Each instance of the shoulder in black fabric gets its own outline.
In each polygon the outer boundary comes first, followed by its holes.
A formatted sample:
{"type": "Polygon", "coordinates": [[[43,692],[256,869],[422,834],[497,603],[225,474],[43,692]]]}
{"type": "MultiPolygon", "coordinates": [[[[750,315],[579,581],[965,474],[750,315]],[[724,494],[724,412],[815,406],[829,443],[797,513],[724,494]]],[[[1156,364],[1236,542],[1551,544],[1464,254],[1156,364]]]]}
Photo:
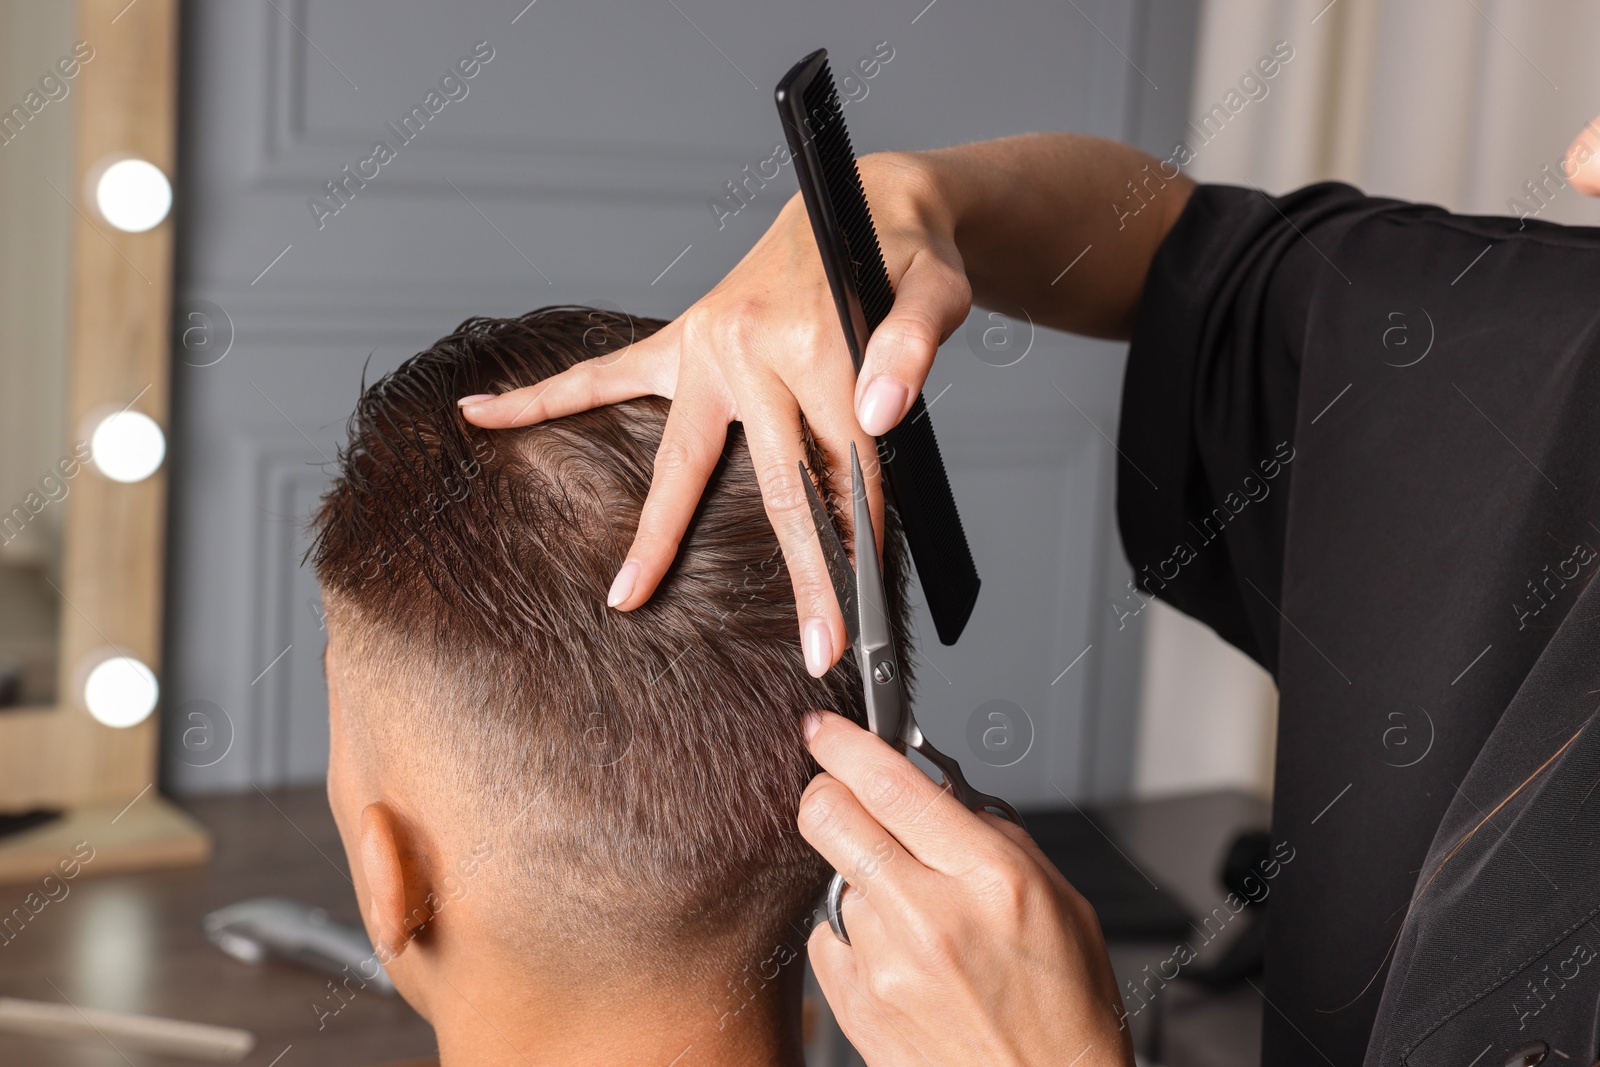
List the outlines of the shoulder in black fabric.
{"type": "Polygon", "coordinates": [[[1537,990],[1547,1006],[1513,1000],[1548,962],[1551,984],[1586,981],[1600,961],[1572,969],[1600,939],[1579,946],[1577,922],[1600,889],[1600,857],[1586,836],[1600,793],[1583,736],[1562,754],[1560,784],[1531,782],[1517,800],[1542,805],[1511,827],[1516,806],[1494,809],[1580,729],[1600,699],[1600,601],[1582,592],[1600,569],[1600,417],[1600,304],[1592,298],[1600,267],[1600,231],[1455,215],[1434,207],[1373,199],[1329,219],[1302,219],[1285,203],[1299,233],[1262,292],[1262,315],[1283,299],[1297,298],[1304,334],[1281,600],[1279,737],[1273,834],[1297,850],[1275,889],[1267,935],[1264,1064],[1306,1064],[1320,1053],[1336,1064],[1471,1063],[1491,1042],[1459,1046],[1447,1035],[1483,1011],[1500,1018],[1496,1049],[1559,1033],[1573,1062],[1594,1063],[1592,1026],[1595,989],[1537,990]],[[1493,814],[1458,852],[1456,841],[1493,814]]]}
{"type": "Polygon", "coordinates": [[[1599,723],[1579,733],[1600,701],[1600,601],[1586,590],[1600,562],[1600,302],[1600,230],[1459,215],[1324,183],[1271,199],[1257,189],[1200,188],[1153,262],[1124,389],[1117,513],[1131,562],[1170,583],[1154,589],[1275,670],[1280,688],[1273,837],[1297,857],[1276,880],[1267,921],[1263,1065],[1418,1063],[1497,1067],[1510,1051],[1539,1038],[1583,1065],[1593,1064],[1600,922],[1589,925],[1600,890],[1594,824],[1600,801],[1599,723]],[[1199,558],[1160,570],[1192,520],[1240,484],[1240,459],[1251,463],[1289,432],[1293,463],[1266,501],[1243,504],[1199,558]]]}

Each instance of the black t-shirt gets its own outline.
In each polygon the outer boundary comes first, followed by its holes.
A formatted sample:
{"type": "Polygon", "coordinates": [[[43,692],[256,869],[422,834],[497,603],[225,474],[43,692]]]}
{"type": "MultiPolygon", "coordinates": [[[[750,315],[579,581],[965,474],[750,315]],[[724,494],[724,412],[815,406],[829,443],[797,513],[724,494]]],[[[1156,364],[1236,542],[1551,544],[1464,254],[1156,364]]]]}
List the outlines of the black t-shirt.
{"type": "Polygon", "coordinates": [[[1248,188],[1200,186],[1155,256],[1134,334],[1126,375],[1119,440],[1118,515],[1125,548],[1141,586],[1206,623],[1274,674],[1281,692],[1272,834],[1292,860],[1272,870],[1268,885],[1263,1064],[1362,1063],[1399,931],[1439,822],[1452,802],[1493,815],[1500,796],[1462,796],[1468,769],[1596,568],[1600,519],[1600,229],[1452,214],[1437,207],[1367,197],[1349,186],[1325,182],[1276,198],[1248,188]]]}

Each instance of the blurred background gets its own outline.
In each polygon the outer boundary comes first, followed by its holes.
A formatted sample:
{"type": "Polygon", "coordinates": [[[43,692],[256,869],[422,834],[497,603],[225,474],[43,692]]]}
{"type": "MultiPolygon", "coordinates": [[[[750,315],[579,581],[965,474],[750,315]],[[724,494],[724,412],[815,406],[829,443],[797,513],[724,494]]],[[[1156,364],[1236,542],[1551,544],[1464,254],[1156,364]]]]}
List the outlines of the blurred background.
{"type": "MultiPolygon", "coordinates": [[[[1131,142],[1164,159],[1186,141],[1194,178],[1282,191],[1325,178],[1462,211],[1596,225],[1600,209],[1565,186],[1560,165],[1567,146],[1600,111],[1600,9],[1545,0],[998,0],[815,0],[802,6],[708,0],[237,0],[0,1],[0,684],[0,995],[210,1022],[256,1033],[252,1063],[377,1063],[430,1054],[427,1028],[396,1001],[364,996],[332,1035],[315,1029],[319,976],[235,963],[205,941],[200,917],[250,896],[281,896],[356,921],[321,791],[328,753],[321,610],[302,532],[361,386],[473,315],[514,315],[545,304],[576,303],[671,319],[731,269],[795,189],[791,173],[762,170],[782,138],[771,87],[807,51],[827,46],[837,73],[876,58],[839,85],[856,151],[920,149],[1034,130],[1073,130],[1131,142]],[[7,913],[77,837],[100,848],[71,898],[5,927],[7,913]],[[356,173],[381,138],[395,148],[373,177],[356,173]],[[1253,73],[1267,55],[1281,60],[1270,80],[1253,73]],[[476,73],[441,84],[469,56],[476,73]]],[[[1225,863],[1259,847],[1272,793],[1275,692],[1269,676],[1202,626],[1133,593],[1115,526],[1113,470],[1124,347],[1035,329],[1022,308],[977,309],[942,349],[925,391],[985,587],[965,637],[945,648],[920,608],[920,722],[978,786],[1038,812],[1068,875],[1093,886],[1124,979],[1165,955],[1226,894],[1225,863]]],[[[1217,975],[1166,990],[1134,1019],[1142,1056],[1170,1065],[1253,1062],[1260,1006],[1250,987],[1217,975]]],[[[0,1060],[33,1063],[168,1063],[162,1054],[8,1034],[0,1009],[0,1060]]],[[[819,1004],[810,1054],[816,1065],[853,1062],[819,1004]]]]}

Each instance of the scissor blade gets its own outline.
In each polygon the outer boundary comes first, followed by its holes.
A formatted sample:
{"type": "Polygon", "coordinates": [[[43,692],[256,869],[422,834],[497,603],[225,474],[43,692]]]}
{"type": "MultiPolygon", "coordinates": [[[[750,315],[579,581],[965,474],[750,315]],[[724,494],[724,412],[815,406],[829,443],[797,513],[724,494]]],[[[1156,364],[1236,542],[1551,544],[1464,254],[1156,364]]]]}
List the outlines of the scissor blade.
{"type": "Polygon", "coordinates": [[[877,649],[889,646],[892,640],[889,623],[887,599],[877,553],[876,537],[856,446],[851,442],[854,553],[856,562],[855,579],[859,636],[865,648],[877,649]]]}
{"type": "Polygon", "coordinates": [[[813,520],[839,607],[844,620],[849,642],[854,645],[858,639],[859,627],[857,615],[857,578],[851,567],[842,542],[803,462],[799,466],[800,475],[807,497],[813,520]]]}
{"type": "Polygon", "coordinates": [[[875,534],[857,450],[852,442],[851,449],[853,513],[853,530],[856,566],[856,595],[859,632],[856,649],[863,682],[866,717],[869,730],[896,748],[903,750],[906,742],[904,732],[909,716],[906,691],[889,621],[887,597],[879,564],[875,534]]]}

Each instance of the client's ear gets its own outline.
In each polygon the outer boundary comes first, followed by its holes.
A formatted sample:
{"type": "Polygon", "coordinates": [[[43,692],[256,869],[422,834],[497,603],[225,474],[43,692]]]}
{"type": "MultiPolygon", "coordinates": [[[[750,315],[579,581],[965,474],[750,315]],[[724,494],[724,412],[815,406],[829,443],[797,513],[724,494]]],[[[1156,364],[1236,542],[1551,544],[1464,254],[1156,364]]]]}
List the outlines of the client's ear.
{"type": "Polygon", "coordinates": [[[365,902],[369,927],[374,936],[376,954],[385,964],[401,954],[432,918],[426,873],[418,869],[400,820],[388,805],[380,801],[368,804],[362,811],[360,821],[360,854],[369,900],[365,902]]]}

